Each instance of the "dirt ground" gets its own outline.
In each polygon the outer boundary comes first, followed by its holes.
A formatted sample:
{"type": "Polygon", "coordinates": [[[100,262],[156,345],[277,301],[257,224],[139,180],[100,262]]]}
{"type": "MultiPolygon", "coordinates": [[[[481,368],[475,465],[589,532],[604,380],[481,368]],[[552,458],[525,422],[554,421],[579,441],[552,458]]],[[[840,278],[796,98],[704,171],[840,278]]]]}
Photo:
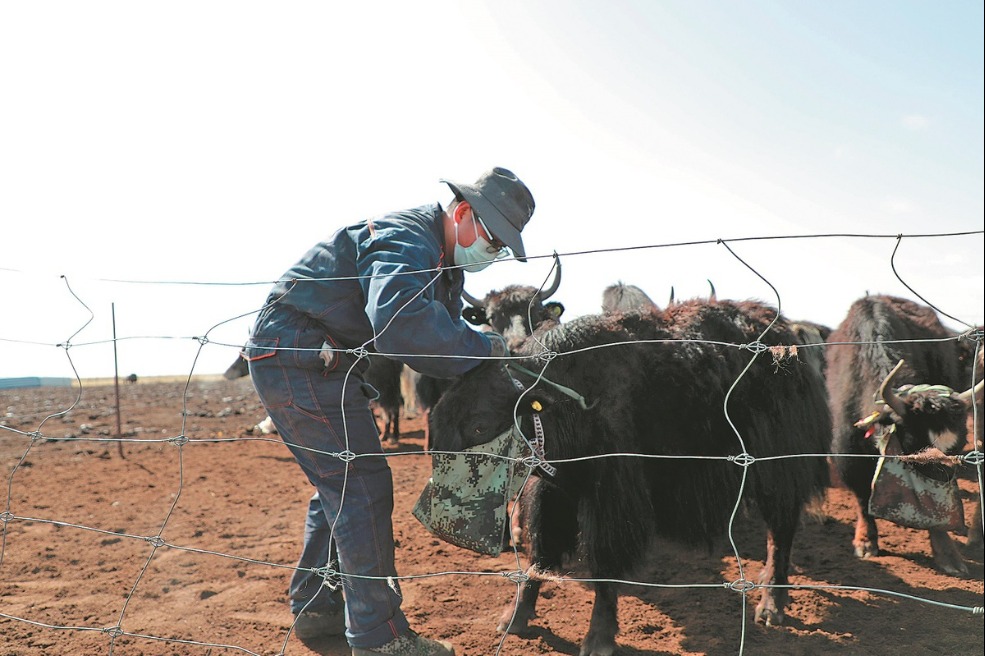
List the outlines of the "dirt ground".
{"type": "MultiPolygon", "coordinates": [[[[304,643],[292,635],[285,591],[299,551],[306,504],[312,489],[277,436],[256,437],[247,431],[264,415],[248,380],[185,383],[139,382],[120,385],[123,446],[102,440],[116,435],[114,386],[84,386],[81,401],[66,414],[42,420],[71,406],[78,391],[66,388],[0,390],[3,425],[18,432],[0,429],[0,459],[5,484],[0,490],[0,655],[11,656],[112,654],[117,656],[254,654],[303,656],[349,654],[343,638],[304,643]]],[[[795,543],[793,583],[814,588],[793,590],[785,626],[766,628],[751,621],[755,590],[746,598],[727,584],[739,578],[738,564],[727,541],[710,555],[659,543],[635,584],[625,586],[619,609],[621,656],[752,654],[816,655],[827,654],[983,654],[983,555],[967,553],[964,536],[955,536],[973,574],[968,580],[940,574],[933,570],[927,534],[880,521],[884,555],[861,562],[851,554],[853,503],[844,489],[832,488],[820,517],[806,518],[795,543]]],[[[461,656],[576,655],[588,626],[593,597],[587,584],[569,579],[546,583],[531,636],[502,636],[495,631],[497,617],[516,589],[508,574],[526,566],[511,552],[492,559],[440,542],[425,531],[410,512],[429,475],[422,418],[404,419],[401,445],[387,448],[396,486],[394,524],[405,613],[421,633],[454,641],[461,656]]],[[[754,581],[761,567],[766,545],[759,522],[740,517],[733,532],[745,578],[754,581]]],[[[968,522],[977,485],[961,480],[968,522]]],[[[568,575],[580,575],[575,563],[568,575]]]]}

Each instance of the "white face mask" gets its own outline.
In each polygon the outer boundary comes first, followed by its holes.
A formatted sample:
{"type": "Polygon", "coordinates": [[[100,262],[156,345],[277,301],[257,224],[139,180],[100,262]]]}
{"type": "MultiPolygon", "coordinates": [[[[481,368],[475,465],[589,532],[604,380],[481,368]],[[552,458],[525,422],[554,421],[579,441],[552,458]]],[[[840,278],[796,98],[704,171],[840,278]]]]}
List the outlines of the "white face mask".
{"type": "MultiPolygon", "coordinates": [[[[456,222],[456,237],[454,253],[454,260],[456,265],[462,265],[465,271],[472,272],[477,272],[486,268],[495,260],[508,255],[506,248],[497,250],[488,241],[478,234],[478,230],[476,225],[476,239],[469,247],[462,247],[458,240],[458,228],[460,224],[456,222]]],[[[473,221],[477,220],[473,214],[473,221]]]]}

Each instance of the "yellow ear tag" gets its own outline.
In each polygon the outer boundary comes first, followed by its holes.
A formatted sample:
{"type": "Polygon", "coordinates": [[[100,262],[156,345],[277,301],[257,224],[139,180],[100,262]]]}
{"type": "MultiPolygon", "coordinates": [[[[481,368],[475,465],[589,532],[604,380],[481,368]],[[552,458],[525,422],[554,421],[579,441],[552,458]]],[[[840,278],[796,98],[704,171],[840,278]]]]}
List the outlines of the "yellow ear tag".
{"type": "Polygon", "coordinates": [[[881,413],[879,411],[875,411],[865,418],[855,422],[854,426],[860,428],[864,428],[869,426],[873,423],[880,417],[881,413]]]}
{"type": "Polygon", "coordinates": [[[538,401],[534,400],[531,404],[532,409],[536,412],[540,412],[543,409],[541,403],[538,401]]]}

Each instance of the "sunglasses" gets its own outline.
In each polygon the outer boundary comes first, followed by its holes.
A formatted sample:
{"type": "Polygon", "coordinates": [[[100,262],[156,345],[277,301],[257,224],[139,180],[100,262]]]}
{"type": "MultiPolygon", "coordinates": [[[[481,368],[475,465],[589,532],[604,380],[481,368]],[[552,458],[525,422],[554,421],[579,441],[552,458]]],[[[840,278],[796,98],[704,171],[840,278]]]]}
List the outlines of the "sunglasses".
{"type": "Polygon", "coordinates": [[[490,245],[487,249],[487,252],[492,253],[501,253],[507,247],[504,243],[494,237],[489,229],[473,209],[473,217],[485,234],[490,245]]]}

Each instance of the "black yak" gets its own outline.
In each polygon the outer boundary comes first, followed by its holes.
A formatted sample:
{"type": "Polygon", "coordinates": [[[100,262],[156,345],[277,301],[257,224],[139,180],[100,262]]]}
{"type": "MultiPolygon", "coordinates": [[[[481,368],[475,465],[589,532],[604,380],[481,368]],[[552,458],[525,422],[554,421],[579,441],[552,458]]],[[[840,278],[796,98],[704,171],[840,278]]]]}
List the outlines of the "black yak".
{"type": "MultiPolygon", "coordinates": [[[[743,503],[758,509],[767,524],[767,562],[759,580],[765,585],[755,612],[757,619],[773,625],[783,622],[792,542],[804,505],[821,498],[828,482],[824,457],[763,458],[826,452],[831,432],[822,379],[814,367],[781,356],[796,339],[776,310],[758,302],[682,301],[660,312],[584,316],[536,333],[517,350],[518,363],[530,371],[543,370],[551,385],[500,361],[488,361],[460,378],[443,396],[429,417],[432,449],[453,451],[490,441],[513,426],[515,407],[524,435],[533,436],[532,415],[538,414],[543,427],[546,457],[557,469],[555,476],[541,475],[525,503],[530,562],[536,571],[560,571],[565,557],[579,557],[596,583],[591,625],[579,653],[583,656],[610,655],[616,647],[618,586],[608,580],[626,578],[646,559],[655,535],[710,547],[727,530],[746,473],[743,503]],[[541,345],[558,354],[545,368],[540,358],[541,345]],[[585,398],[585,407],[553,385],[565,386],[585,398]],[[747,467],[738,465],[748,457],[757,459],[747,467]],[[761,345],[777,345],[775,350],[760,349],[761,345]],[[514,378],[527,389],[521,394],[514,378]],[[751,345],[749,350],[730,345],[751,345]]],[[[518,600],[505,609],[498,629],[523,634],[533,616],[541,582],[533,577],[524,582],[518,600]]]]}
{"type": "MultiPolygon", "coordinates": [[[[878,527],[869,505],[879,449],[872,436],[874,427],[892,425],[904,455],[911,455],[933,447],[948,455],[960,454],[967,441],[966,417],[968,406],[962,395],[941,394],[939,390],[916,391],[901,398],[892,386],[919,384],[941,386],[952,389],[965,389],[971,385],[963,377],[958,344],[953,333],[943,326],[933,309],[909,300],[885,295],[871,295],[854,301],[842,323],[829,335],[826,351],[827,368],[826,375],[834,433],[832,445],[834,465],[842,482],[857,498],[857,516],[853,544],[855,555],[862,559],[880,554],[878,527]],[[898,373],[893,370],[901,360],[905,363],[898,373]],[[875,421],[871,421],[873,412],[881,413],[875,421]]],[[[966,576],[968,569],[947,531],[941,528],[931,528],[929,532],[934,562],[940,570],[953,575],[966,576]]]]}
{"type": "MultiPolygon", "coordinates": [[[[557,258],[555,273],[551,286],[542,292],[534,286],[510,285],[501,290],[493,290],[480,300],[463,291],[463,299],[470,304],[462,310],[462,317],[471,324],[486,330],[492,330],[504,336],[510,349],[519,346],[540,325],[556,325],[565,307],[558,301],[546,301],[559,289],[561,278],[561,264],[557,258]]],[[[451,379],[442,379],[421,375],[414,387],[421,407],[426,413],[431,410],[451,383],[451,379]]]]}

